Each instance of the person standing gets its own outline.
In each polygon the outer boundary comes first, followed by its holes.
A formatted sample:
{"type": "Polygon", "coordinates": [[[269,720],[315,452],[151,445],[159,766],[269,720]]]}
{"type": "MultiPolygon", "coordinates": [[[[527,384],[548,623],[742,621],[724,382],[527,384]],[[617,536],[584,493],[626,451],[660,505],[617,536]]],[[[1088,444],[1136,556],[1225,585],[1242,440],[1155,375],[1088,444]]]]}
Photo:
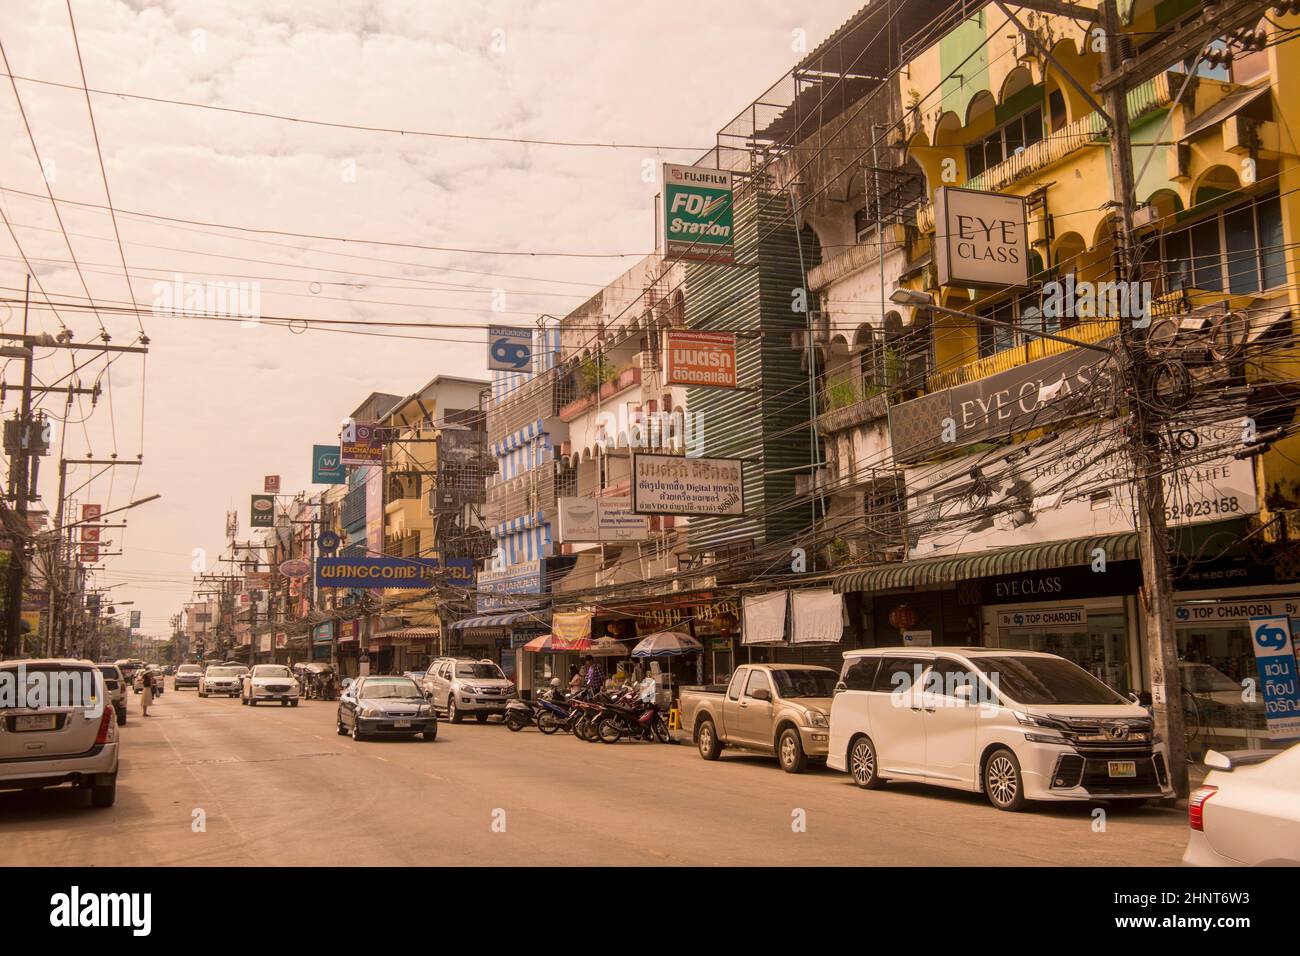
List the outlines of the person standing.
{"type": "Polygon", "coordinates": [[[602,693],[606,675],[604,669],[595,659],[592,655],[587,655],[585,659],[586,669],[586,687],[594,694],[602,693]]]}
{"type": "Polygon", "coordinates": [[[149,709],[153,700],[154,674],[146,668],[142,676],[142,691],[141,695],[142,711],[142,715],[145,717],[149,716],[149,709]]]}

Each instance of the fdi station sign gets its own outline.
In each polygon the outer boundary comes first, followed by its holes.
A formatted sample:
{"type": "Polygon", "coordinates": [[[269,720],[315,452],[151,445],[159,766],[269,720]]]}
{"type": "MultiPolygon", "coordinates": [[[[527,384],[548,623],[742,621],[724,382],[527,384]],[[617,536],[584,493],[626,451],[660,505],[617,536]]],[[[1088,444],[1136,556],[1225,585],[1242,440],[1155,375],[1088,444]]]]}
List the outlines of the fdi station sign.
{"type": "Polygon", "coordinates": [[[737,388],[736,349],[736,337],[734,333],[670,329],[664,331],[664,350],[666,362],[664,383],[669,385],[737,388]]]}
{"type": "Polygon", "coordinates": [[[667,258],[727,264],[734,262],[733,181],[731,171],[673,164],[663,164],[663,205],[664,253],[667,258]]]}
{"type": "Polygon", "coordinates": [[[632,470],[632,511],[645,515],[718,516],[740,516],[744,515],[744,459],[699,458],[641,453],[634,453],[632,470]]]}
{"type": "Polygon", "coordinates": [[[1029,278],[1029,252],[1026,201],[1021,197],[944,186],[935,191],[934,206],[936,235],[933,247],[939,285],[963,287],[1027,287],[1029,278]]]}

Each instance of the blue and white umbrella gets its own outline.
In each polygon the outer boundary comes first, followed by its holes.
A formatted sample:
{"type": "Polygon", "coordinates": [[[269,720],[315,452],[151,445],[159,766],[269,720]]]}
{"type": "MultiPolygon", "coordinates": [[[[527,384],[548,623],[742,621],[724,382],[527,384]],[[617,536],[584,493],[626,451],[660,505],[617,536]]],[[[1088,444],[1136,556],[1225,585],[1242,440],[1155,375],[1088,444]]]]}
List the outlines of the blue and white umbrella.
{"type": "Polygon", "coordinates": [[[703,645],[696,639],[688,634],[681,632],[664,631],[650,635],[638,642],[632,651],[632,658],[651,658],[668,657],[704,651],[703,645]]]}

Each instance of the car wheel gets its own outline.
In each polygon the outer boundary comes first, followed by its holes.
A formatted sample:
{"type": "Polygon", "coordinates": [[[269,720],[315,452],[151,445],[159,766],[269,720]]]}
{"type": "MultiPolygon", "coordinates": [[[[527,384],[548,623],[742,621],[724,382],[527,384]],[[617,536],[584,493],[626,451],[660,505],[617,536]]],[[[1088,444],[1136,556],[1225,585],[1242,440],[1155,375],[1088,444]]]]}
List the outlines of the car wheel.
{"type": "Polygon", "coordinates": [[[788,726],[782,733],[778,741],[778,751],[779,761],[782,769],[788,773],[795,774],[803,772],[807,765],[807,759],[798,730],[788,726]]]}
{"type": "Polygon", "coordinates": [[[351,729],[351,736],[354,741],[362,741],[364,737],[359,720],[360,719],[356,719],[351,729]]]}
{"type": "Polygon", "coordinates": [[[248,706],[256,706],[257,703],[255,698],[250,695],[247,701],[248,706]]]}
{"type": "Polygon", "coordinates": [[[91,805],[98,808],[106,808],[114,805],[116,796],[116,773],[108,785],[93,785],[91,792],[91,805]]]}
{"type": "Polygon", "coordinates": [[[708,760],[718,760],[722,750],[722,745],[718,738],[714,723],[706,718],[698,727],[696,733],[697,746],[703,759],[708,760]]]}
{"type": "Polygon", "coordinates": [[[437,728],[435,723],[431,728],[422,732],[422,739],[427,742],[434,742],[437,738],[437,728]]]}
{"type": "Polygon", "coordinates": [[[447,708],[447,715],[450,722],[454,724],[458,724],[462,722],[463,716],[456,707],[454,698],[449,698],[447,708]]]}
{"type": "Polygon", "coordinates": [[[879,778],[877,757],[873,742],[865,735],[854,740],[849,752],[849,769],[855,783],[860,787],[866,789],[875,789],[880,787],[883,781],[879,778]]]}
{"type": "Polygon", "coordinates": [[[282,708],[286,707],[290,704],[288,700],[282,700],[280,701],[282,708]]]}
{"type": "Polygon", "coordinates": [[[480,713],[475,715],[475,718],[478,723],[482,724],[487,722],[489,715],[485,713],[480,713]]]}
{"type": "Polygon", "coordinates": [[[340,715],[336,717],[337,729],[337,734],[340,736],[347,736],[348,732],[347,728],[344,725],[340,715]]]}
{"type": "Polygon", "coordinates": [[[206,692],[200,690],[197,696],[200,698],[205,698],[208,696],[206,692]]]}
{"type": "Polygon", "coordinates": [[[289,702],[291,707],[297,707],[299,704],[299,699],[293,699],[289,702]]]}
{"type": "Polygon", "coordinates": [[[983,777],[985,795],[996,808],[1006,811],[1016,811],[1022,809],[1025,804],[1022,776],[1018,761],[1014,753],[1006,748],[1000,748],[990,755],[985,765],[983,777]]]}

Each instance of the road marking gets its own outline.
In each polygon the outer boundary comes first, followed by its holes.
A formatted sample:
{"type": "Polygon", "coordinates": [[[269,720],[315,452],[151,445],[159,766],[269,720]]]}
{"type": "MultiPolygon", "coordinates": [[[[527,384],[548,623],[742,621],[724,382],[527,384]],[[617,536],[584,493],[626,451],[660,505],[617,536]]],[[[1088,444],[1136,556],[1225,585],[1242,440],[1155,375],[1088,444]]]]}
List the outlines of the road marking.
{"type": "Polygon", "coordinates": [[[374,759],[379,760],[383,762],[391,762],[386,758],[375,755],[371,755],[374,759]]]}

